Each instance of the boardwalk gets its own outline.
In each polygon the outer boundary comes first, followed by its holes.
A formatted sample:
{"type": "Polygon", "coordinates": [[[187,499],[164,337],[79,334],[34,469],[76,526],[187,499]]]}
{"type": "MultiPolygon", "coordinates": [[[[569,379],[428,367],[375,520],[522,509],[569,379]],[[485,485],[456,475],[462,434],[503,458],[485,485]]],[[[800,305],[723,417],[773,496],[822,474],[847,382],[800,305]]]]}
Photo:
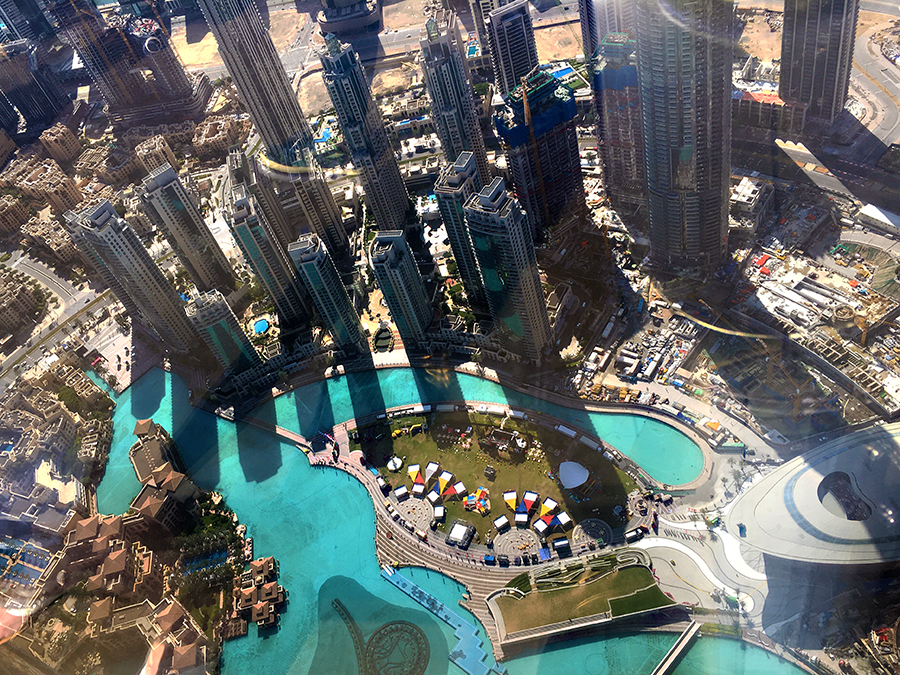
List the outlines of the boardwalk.
{"type": "Polygon", "coordinates": [[[476,627],[398,572],[386,566],[381,574],[385,579],[417,602],[453,629],[458,642],[451,650],[449,659],[469,675],[488,675],[492,670],[484,662],[487,654],[482,647],[482,641],[478,636],[476,627]]]}

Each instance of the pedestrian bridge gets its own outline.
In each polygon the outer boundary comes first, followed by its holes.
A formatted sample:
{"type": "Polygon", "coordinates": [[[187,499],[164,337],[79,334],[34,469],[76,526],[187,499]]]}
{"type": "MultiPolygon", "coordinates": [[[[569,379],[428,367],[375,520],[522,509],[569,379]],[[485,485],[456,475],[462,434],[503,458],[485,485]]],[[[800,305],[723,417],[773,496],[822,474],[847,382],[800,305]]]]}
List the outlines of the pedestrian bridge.
{"type": "Polygon", "coordinates": [[[691,622],[656,668],[652,671],[652,675],[668,675],[672,672],[684,653],[691,645],[696,638],[699,632],[700,626],[695,620],[691,622]]]}

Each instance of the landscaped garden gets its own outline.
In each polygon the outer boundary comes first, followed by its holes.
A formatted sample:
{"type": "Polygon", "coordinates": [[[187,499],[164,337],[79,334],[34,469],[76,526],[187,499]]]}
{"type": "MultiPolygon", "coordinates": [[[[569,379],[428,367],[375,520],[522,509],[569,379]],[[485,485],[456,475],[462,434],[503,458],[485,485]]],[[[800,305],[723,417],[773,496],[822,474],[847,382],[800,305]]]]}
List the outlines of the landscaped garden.
{"type": "MultiPolygon", "coordinates": [[[[558,502],[560,509],[567,512],[576,523],[587,518],[600,518],[615,528],[624,525],[619,514],[624,512],[628,493],[635,488],[634,482],[596,451],[554,430],[523,420],[462,411],[403,417],[360,428],[355,440],[351,439],[351,450],[361,449],[368,460],[394,488],[405,484],[411,491],[413,484],[407,472],[408,466],[418,464],[423,471],[429,462],[438,462],[441,471],[448,471],[465,485],[467,495],[484,486],[490,493],[491,511],[483,515],[465,509],[464,498],[445,499],[446,517],[441,527],[445,528],[458,518],[466,520],[476,528],[481,541],[497,534],[493,530],[493,520],[505,513],[512,522],[512,514],[502,499],[503,492],[515,490],[520,500],[525,491],[535,491],[542,499],[549,497],[558,502]],[[574,490],[564,489],[558,478],[559,465],[566,460],[576,462],[586,468],[590,476],[586,484],[574,490]],[[388,459],[395,456],[403,460],[403,467],[394,473],[387,468],[388,459]]],[[[533,511],[531,521],[539,516],[533,511]]]]}
{"type": "Polygon", "coordinates": [[[566,620],[606,613],[615,617],[674,604],[659,588],[650,569],[640,564],[630,564],[620,567],[615,563],[616,554],[590,560],[586,566],[577,559],[565,568],[553,568],[534,574],[534,588],[527,577],[528,573],[516,577],[507,585],[527,593],[524,597],[500,596],[495,601],[502,614],[506,632],[511,633],[561,622],[566,620]]]}

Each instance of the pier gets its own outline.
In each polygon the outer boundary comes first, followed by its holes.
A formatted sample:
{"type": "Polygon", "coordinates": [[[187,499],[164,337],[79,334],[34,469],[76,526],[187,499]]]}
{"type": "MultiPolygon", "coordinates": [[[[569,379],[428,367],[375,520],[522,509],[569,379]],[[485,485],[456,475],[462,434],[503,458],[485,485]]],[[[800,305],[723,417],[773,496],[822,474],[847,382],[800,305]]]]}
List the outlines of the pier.
{"type": "Polygon", "coordinates": [[[449,659],[469,675],[487,675],[496,671],[488,667],[484,662],[487,655],[482,646],[482,641],[477,634],[477,628],[391,567],[383,566],[382,577],[413,599],[453,629],[458,642],[450,652],[449,659]]]}
{"type": "Polygon", "coordinates": [[[698,635],[700,628],[700,624],[695,621],[691,622],[656,668],[652,671],[652,675],[668,675],[672,672],[684,653],[691,645],[698,635]]]}

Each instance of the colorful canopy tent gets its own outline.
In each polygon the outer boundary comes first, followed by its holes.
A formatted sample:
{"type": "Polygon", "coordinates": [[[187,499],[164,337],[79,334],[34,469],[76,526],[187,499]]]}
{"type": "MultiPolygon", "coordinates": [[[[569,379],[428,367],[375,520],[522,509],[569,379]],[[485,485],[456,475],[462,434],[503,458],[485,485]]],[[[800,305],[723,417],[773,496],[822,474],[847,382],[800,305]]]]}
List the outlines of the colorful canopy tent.
{"type": "Polygon", "coordinates": [[[572,519],[566,512],[562,511],[555,518],[556,524],[563,529],[566,529],[572,525],[572,519]]]}
{"type": "Polygon", "coordinates": [[[395,495],[399,501],[405,500],[409,496],[409,492],[405,485],[402,485],[394,490],[395,495]]]}
{"type": "Polygon", "coordinates": [[[430,483],[431,479],[435,476],[440,469],[439,464],[435,462],[429,462],[426,466],[424,473],[424,478],[426,484],[430,483]]]}
{"type": "Polygon", "coordinates": [[[453,480],[453,474],[448,471],[443,471],[438,478],[438,492],[442,494],[444,493],[446,488],[450,485],[453,480]]]}
{"type": "Polygon", "coordinates": [[[424,498],[426,488],[423,483],[417,483],[413,485],[412,492],[413,496],[420,498],[424,498]]]}
{"type": "Polygon", "coordinates": [[[402,466],[402,461],[399,457],[393,456],[387,463],[387,468],[394,472],[398,471],[402,466]]]}
{"type": "Polygon", "coordinates": [[[510,528],[510,524],[509,520],[506,515],[502,515],[493,521],[494,526],[498,533],[506,530],[510,528]]]}
{"type": "Polygon", "coordinates": [[[514,511],[516,510],[517,494],[516,490],[511,490],[503,493],[503,499],[509,509],[514,511]]]}
{"type": "Polygon", "coordinates": [[[424,483],[420,470],[420,464],[415,464],[409,466],[407,471],[410,479],[414,483],[424,483]]]}
{"type": "Polygon", "coordinates": [[[540,516],[542,517],[554,511],[558,507],[558,503],[550,497],[546,497],[541,505],[540,510],[540,516]]]}
{"type": "Polygon", "coordinates": [[[539,496],[536,492],[530,491],[526,491],[523,495],[522,503],[524,503],[526,512],[530,512],[534,506],[535,503],[539,500],[539,496]]]}
{"type": "Polygon", "coordinates": [[[516,526],[527,527],[529,520],[529,515],[525,512],[516,512],[514,519],[516,526]]]}
{"type": "Polygon", "coordinates": [[[566,489],[573,489],[582,485],[587,481],[590,474],[588,470],[580,464],[572,461],[564,461],[559,466],[558,475],[563,488],[566,489]]]}
{"type": "Polygon", "coordinates": [[[541,519],[539,519],[534,522],[533,527],[534,529],[539,535],[544,536],[549,529],[549,525],[541,519]]]}
{"type": "Polygon", "coordinates": [[[490,496],[488,490],[482,486],[479,486],[474,492],[466,497],[465,509],[470,510],[477,510],[480,514],[484,515],[490,511],[490,496]]]}
{"type": "Polygon", "coordinates": [[[457,497],[462,498],[466,493],[466,489],[463,483],[460,481],[452,485],[448,485],[442,492],[442,496],[448,498],[457,497]]]}
{"type": "Polygon", "coordinates": [[[440,500],[440,494],[435,490],[437,489],[432,489],[426,496],[427,500],[434,505],[440,500]]]}

